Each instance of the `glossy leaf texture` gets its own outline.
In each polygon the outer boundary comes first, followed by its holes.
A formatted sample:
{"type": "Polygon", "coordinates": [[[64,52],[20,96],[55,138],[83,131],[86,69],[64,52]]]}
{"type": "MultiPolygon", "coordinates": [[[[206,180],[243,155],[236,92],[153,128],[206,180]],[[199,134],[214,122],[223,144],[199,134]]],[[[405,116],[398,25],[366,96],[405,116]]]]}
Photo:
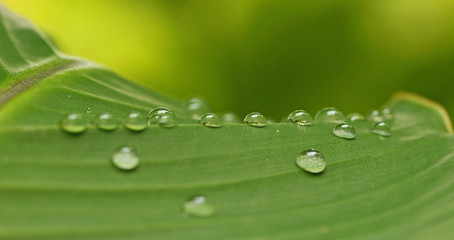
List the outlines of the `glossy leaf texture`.
{"type": "Polygon", "coordinates": [[[242,124],[227,124],[219,128],[207,128],[192,119],[181,103],[139,86],[98,65],[58,53],[33,26],[0,7],[1,20],[0,39],[0,159],[0,239],[333,239],[448,239],[454,235],[454,140],[449,119],[440,106],[418,96],[404,93],[395,95],[386,105],[395,113],[391,137],[380,137],[370,132],[372,122],[352,122],[357,132],[356,140],[345,140],[332,135],[333,124],[324,122],[305,127],[289,123],[274,123],[260,129],[242,124]],[[64,114],[77,113],[91,120],[101,113],[108,112],[119,121],[132,110],[146,115],[154,107],[166,107],[173,110],[179,123],[176,128],[148,127],[144,132],[133,132],[121,127],[114,131],[103,131],[90,124],[86,132],[76,135],[61,131],[58,124],[64,114]],[[312,174],[302,171],[294,162],[302,150],[315,149],[325,156],[327,167],[322,174],[312,174]],[[132,171],[120,171],[111,164],[111,156],[121,146],[132,146],[140,160],[140,166],[132,171]],[[182,211],[183,205],[190,197],[204,195],[214,209],[212,216],[203,218],[189,217],[182,211]]]}

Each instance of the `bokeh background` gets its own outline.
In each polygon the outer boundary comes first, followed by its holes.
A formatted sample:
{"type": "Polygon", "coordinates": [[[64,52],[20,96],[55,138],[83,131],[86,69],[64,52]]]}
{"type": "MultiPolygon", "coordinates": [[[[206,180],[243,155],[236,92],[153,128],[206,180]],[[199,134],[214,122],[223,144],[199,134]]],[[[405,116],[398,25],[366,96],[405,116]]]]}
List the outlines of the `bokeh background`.
{"type": "Polygon", "coordinates": [[[416,92],[439,102],[454,114],[454,0],[349,0],[345,1],[329,0],[191,0],[142,0],[0,0],[5,5],[17,13],[31,20],[52,38],[63,52],[83,57],[108,66],[120,74],[162,93],[181,100],[194,95],[203,96],[216,112],[231,110],[242,115],[252,111],[258,111],[278,119],[296,109],[304,109],[313,114],[322,107],[333,106],[345,112],[366,112],[384,103],[392,93],[401,90],[416,92]]]}

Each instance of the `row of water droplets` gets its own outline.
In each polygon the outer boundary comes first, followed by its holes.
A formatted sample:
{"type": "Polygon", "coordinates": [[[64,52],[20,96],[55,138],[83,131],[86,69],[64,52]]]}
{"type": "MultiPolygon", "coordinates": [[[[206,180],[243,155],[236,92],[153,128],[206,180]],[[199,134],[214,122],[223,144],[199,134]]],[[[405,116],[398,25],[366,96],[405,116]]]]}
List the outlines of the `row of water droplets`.
{"type": "MultiPolygon", "coordinates": [[[[311,126],[317,123],[336,123],[336,125],[332,130],[333,135],[340,138],[351,140],[356,139],[356,129],[350,124],[353,122],[368,120],[373,123],[370,131],[382,137],[391,137],[391,132],[390,125],[393,120],[393,112],[388,108],[384,108],[380,110],[374,110],[368,115],[367,120],[362,114],[354,113],[350,114],[345,117],[343,113],[334,108],[324,108],[317,113],[314,121],[311,115],[303,110],[297,110],[291,113],[283,121],[292,123],[301,126],[311,126]]],[[[138,112],[131,112],[121,122],[124,127],[132,131],[138,132],[143,131],[150,125],[158,125],[164,128],[172,128],[177,126],[177,117],[169,108],[159,107],[151,110],[146,118],[138,112]]],[[[217,115],[212,113],[207,104],[198,98],[194,98],[187,101],[185,105],[186,109],[194,119],[198,119],[200,124],[212,128],[217,128],[222,127],[224,123],[230,124],[240,122],[239,118],[235,114],[231,113],[223,114],[222,119],[217,115]]],[[[305,171],[316,174],[323,172],[326,168],[326,163],[324,155],[318,151],[313,149],[302,151],[296,158],[296,165],[305,171]]],[[[140,160],[134,148],[129,146],[123,146],[114,151],[111,160],[112,164],[117,168],[124,171],[130,171],[135,169],[140,165],[140,160]]],[[[211,216],[214,212],[214,207],[207,200],[205,196],[197,195],[187,200],[183,205],[183,209],[186,214],[191,216],[206,217],[211,216]]],[[[61,121],[61,129],[70,133],[82,133],[87,129],[87,125],[84,120],[81,114],[73,113],[64,116],[61,121]]],[[[106,131],[112,131],[117,129],[120,124],[110,113],[102,113],[93,122],[98,129],[106,131]]],[[[253,127],[263,128],[267,126],[270,121],[266,119],[263,115],[257,112],[252,112],[244,118],[243,123],[253,127]]]]}

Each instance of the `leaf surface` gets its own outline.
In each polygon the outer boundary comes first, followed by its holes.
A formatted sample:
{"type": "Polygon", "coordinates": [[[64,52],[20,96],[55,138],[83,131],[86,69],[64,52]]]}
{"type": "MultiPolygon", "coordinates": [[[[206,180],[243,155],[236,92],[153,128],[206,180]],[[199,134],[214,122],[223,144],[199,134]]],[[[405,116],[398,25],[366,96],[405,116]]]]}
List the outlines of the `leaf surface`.
{"type": "Polygon", "coordinates": [[[218,129],[204,127],[192,119],[181,103],[133,83],[98,65],[58,53],[40,33],[27,22],[0,7],[0,64],[0,238],[7,239],[448,239],[454,235],[454,143],[450,121],[443,109],[436,104],[418,96],[406,93],[398,94],[387,103],[395,114],[391,138],[382,138],[370,132],[371,122],[353,122],[358,134],[355,140],[339,139],[332,134],[333,124],[318,123],[313,126],[298,126],[288,123],[275,123],[261,129],[241,124],[226,125],[218,129]],[[61,131],[58,124],[65,113],[80,113],[89,119],[108,111],[119,121],[132,110],[146,114],[151,108],[168,106],[174,111],[180,124],[171,130],[152,125],[144,132],[136,133],[123,128],[110,132],[101,131],[90,125],[86,133],[73,135],[61,131]],[[295,165],[297,155],[306,149],[316,149],[325,155],[328,167],[321,175],[308,174],[295,165]],[[125,145],[136,147],[141,162],[139,168],[132,172],[123,172],[114,168],[109,159],[118,147],[125,145]],[[215,209],[215,214],[208,218],[185,217],[181,208],[186,199],[197,194],[205,195],[215,209]]]}

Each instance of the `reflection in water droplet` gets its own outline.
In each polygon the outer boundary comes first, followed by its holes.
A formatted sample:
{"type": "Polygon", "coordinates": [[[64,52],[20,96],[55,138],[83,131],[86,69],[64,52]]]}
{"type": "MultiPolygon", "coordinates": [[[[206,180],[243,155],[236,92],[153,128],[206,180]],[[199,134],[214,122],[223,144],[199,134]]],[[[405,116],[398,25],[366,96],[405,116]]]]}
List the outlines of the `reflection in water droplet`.
{"type": "Polygon", "coordinates": [[[359,121],[364,121],[365,119],[365,118],[362,114],[356,113],[350,113],[352,114],[348,114],[347,117],[348,121],[352,122],[359,121]]]}
{"type": "Polygon", "coordinates": [[[267,125],[267,121],[265,117],[260,113],[256,112],[252,112],[245,117],[243,122],[249,125],[249,126],[260,127],[266,127],[267,125]]]}
{"type": "Polygon", "coordinates": [[[68,114],[63,117],[60,123],[60,125],[61,129],[69,133],[80,133],[84,132],[87,128],[87,124],[84,118],[80,114],[72,113],[73,114],[68,114]]]}
{"type": "Polygon", "coordinates": [[[345,121],[345,118],[342,112],[341,112],[335,108],[334,108],[328,107],[330,108],[325,108],[321,110],[316,114],[315,119],[316,122],[335,123],[341,123],[345,121]]]}
{"type": "Polygon", "coordinates": [[[391,135],[391,129],[387,123],[383,122],[378,122],[374,124],[371,130],[371,132],[380,136],[386,137],[390,137],[391,135]]]}
{"type": "Polygon", "coordinates": [[[214,206],[208,203],[205,196],[199,195],[192,197],[186,201],[183,205],[183,209],[184,213],[190,216],[197,217],[209,217],[213,215],[215,210],[214,206]]]}
{"type": "Polygon", "coordinates": [[[302,169],[308,172],[313,173],[320,173],[324,171],[326,167],[326,164],[324,156],[319,152],[315,150],[311,149],[309,150],[304,151],[297,157],[296,162],[296,164],[302,169]]]}
{"type": "Polygon", "coordinates": [[[353,126],[350,125],[345,123],[340,123],[342,124],[338,124],[333,130],[333,134],[338,137],[351,140],[351,139],[355,139],[356,135],[356,132],[353,126]]]}
{"type": "Polygon", "coordinates": [[[207,113],[203,115],[199,121],[199,123],[205,126],[213,128],[217,128],[222,127],[222,122],[221,120],[216,114],[212,113],[207,113]]]}
{"type": "Polygon", "coordinates": [[[175,115],[170,109],[162,107],[152,109],[148,115],[148,125],[158,124],[160,126],[166,128],[172,128],[177,126],[177,120],[175,115]]]}
{"type": "Polygon", "coordinates": [[[98,116],[96,120],[95,118],[95,123],[98,129],[104,130],[107,131],[112,131],[118,128],[118,124],[117,120],[114,119],[111,114],[107,113],[103,113],[98,116]]]}
{"type": "Polygon", "coordinates": [[[112,156],[111,161],[116,168],[127,171],[132,170],[138,167],[140,161],[138,157],[134,148],[132,147],[127,146],[123,146],[118,149],[114,152],[112,156]]]}
{"type": "Polygon", "coordinates": [[[313,125],[313,121],[312,116],[305,111],[303,110],[297,110],[293,112],[288,116],[288,121],[289,121],[295,124],[303,126],[308,126],[313,125]]]}
{"type": "Polygon", "coordinates": [[[201,118],[203,114],[207,113],[212,112],[208,104],[203,101],[202,99],[198,98],[191,98],[185,102],[185,107],[193,119],[199,120],[201,118]]]}
{"type": "Polygon", "coordinates": [[[141,114],[137,112],[131,112],[125,117],[123,121],[123,125],[129,130],[138,132],[141,131],[145,130],[147,126],[146,124],[145,117],[141,114]]]}
{"type": "Polygon", "coordinates": [[[222,122],[225,124],[232,124],[241,123],[241,119],[236,114],[232,113],[224,113],[226,114],[222,115],[222,122]]]}

